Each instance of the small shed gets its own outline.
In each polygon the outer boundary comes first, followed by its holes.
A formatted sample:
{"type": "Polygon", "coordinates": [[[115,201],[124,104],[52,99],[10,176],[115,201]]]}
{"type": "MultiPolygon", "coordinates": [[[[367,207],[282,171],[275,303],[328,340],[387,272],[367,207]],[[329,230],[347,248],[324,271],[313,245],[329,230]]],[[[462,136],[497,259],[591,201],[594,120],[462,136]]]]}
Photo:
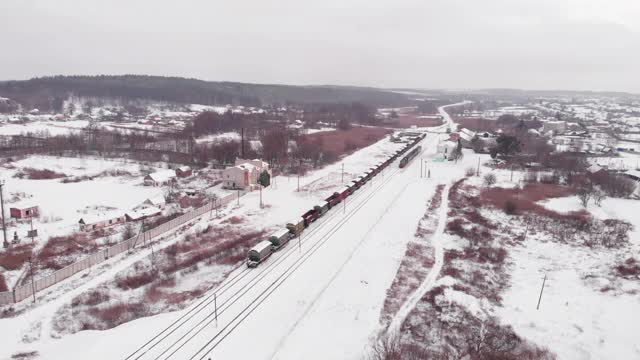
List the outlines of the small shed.
{"type": "Polygon", "coordinates": [[[158,196],[148,198],[139,205],[136,208],[156,207],[161,210],[165,208],[166,206],[166,202],[163,196],[162,195],[158,195],[158,196]]]}
{"type": "Polygon", "coordinates": [[[175,171],[177,177],[181,177],[183,178],[192,176],[193,172],[191,168],[188,166],[182,166],[178,168],[175,171]]]}
{"type": "Polygon", "coordinates": [[[32,203],[22,203],[10,208],[10,215],[12,218],[21,219],[35,217],[39,216],[39,208],[36,204],[32,203]]]}

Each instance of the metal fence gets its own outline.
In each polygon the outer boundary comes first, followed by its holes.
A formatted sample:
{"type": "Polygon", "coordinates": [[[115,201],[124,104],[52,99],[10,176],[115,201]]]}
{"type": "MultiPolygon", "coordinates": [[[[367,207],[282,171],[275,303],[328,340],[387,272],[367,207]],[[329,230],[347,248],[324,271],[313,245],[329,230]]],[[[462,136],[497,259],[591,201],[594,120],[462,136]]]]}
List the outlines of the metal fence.
{"type": "Polygon", "coordinates": [[[87,269],[112,257],[132,249],[141,244],[145,244],[153,240],[159,236],[184,224],[208,212],[213,211],[218,207],[223,206],[239,198],[245,192],[231,193],[215,202],[210,202],[203,206],[173,219],[145,232],[101,250],[52,273],[36,280],[23,285],[16,285],[12,291],[0,292],[0,305],[5,305],[21,301],[33,295],[33,291],[38,292],[62,281],[77,273],[87,269]]]}

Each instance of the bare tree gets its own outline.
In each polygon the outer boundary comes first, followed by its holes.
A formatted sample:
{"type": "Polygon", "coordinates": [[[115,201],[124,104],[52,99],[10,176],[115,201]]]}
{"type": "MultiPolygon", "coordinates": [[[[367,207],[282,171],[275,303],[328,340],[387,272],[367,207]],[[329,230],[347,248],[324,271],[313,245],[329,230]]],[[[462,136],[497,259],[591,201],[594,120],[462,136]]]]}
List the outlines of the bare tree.
{"type": "Polygon", "coordinates": [[[602,202],[606,197],[606,193],[599,187],[595,187],[593,194],[594,203],[599,207],[600,207],[602,202]]]}
{"type": "Polygon", "coordinates": [[[592,182],[587,180],[588,181],[583,181],[579,186],[577,191],[577,195],[583,207],[587,207],[589,202],[593,196],[594,192],[594,188],[592,182]]]}

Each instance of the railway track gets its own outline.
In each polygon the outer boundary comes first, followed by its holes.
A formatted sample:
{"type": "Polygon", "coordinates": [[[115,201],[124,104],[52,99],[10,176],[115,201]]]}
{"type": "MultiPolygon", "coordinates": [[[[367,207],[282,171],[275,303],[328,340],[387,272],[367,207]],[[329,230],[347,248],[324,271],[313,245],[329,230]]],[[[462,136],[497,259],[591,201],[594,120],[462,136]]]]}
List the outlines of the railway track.
{"type": "MultiPolygon", "coordinates": [[[[193,341],[202,331],[206,329],[233,306],[247,298],[247,293],[254,289],[254,286],[266,281],[275,269],[281,268],[283,263],[294,255],[296,249],[311,242],[305,249],[301,256],[276,274],[275,278],[246,304],[242,304],[241,310],[232,318],[188,359],[203,359],[223,341],[301,266],[358,212],[363,207],[375,196],[376,191],[385,186],[395,174],[404,170],[393,167],[394,161],[391,166],[384,170],[387,176],[374,177],[381,181],[371,181],[363,187],[370,187],[371,191],[359,191],[347,198],[347,202],[356,202],[346,212],[339,210],[340,205],[334,207],[334,211],[328,213],[302,234],[302,239],[292,239],[289,246],[279,252],[275,261],[268,261],[256,269],[251,270],[245,267],[244,263],[234,269],[231,277],[227,278],[214,292],[208,295],[167,327],[125,358],[125,360],[154,359],[170,359],[176,357],[178,353],[193,341]],[[318,238],[315,235],[322,231],[343,212],[344,216],[336,221],[332,228],[318,238]],[[217,313],[212,309],[217,305],[217,313]]],[[[179,358],[185,358],[184,353],[179,358]]]]}

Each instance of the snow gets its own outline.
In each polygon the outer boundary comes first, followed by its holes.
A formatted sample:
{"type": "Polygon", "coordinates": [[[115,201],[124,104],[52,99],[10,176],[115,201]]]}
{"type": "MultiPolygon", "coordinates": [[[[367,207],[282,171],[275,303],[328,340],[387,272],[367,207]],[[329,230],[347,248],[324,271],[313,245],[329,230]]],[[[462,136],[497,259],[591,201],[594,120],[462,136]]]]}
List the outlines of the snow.
{"type": "Polygon", "coordinates": [[[198,137],[195,141],[199,144],[204,143],[218,143],[228,141],[240,141],[242,136],[236,132],[227,132],[225,133],[212,134],[198,137]]]}
{"type": "MultiPolygon", "coordinates": [[[[205,294],[203,300],[216,294],[218,321],[208,317],[215,312],[211,301],[191,318],[181,318],[185,326],[178,327],[158,346],[138,355],[143,359],[155,358],[166,349],[163,359],[176,350],[172,358],[190,358],[203,346],[207,350],[224,338],[209,355],[201,351],[196,358],[241,359],[362,359],[368,343],[379,330],[379,320],[386,293],[403,258],[407,243],[413,239],[418,221],[425,214],[427,202],[438,184],[448,184],[463,176],[465,168],[476,165],[477,157],[465,150],[465,156],[458,164],[437,161],[439,142],[447,138],[444,130],[454,124],[444,110],[440,108],[446,124],[429,130],[421,152],[405,169],[399,169],[397,161],[313,224],[301,235],[255,269],[249,270],[243,265],[230,274],[226,282],[205,294]],[[193,327],[203,330],[189,332],[190,342],[178,339],[193,327]],[[195,325],[202,320],[211,321],[208,325],[195,325]],[[421,176],[429,169],[431,178],[421,176]]],[[[630,315],[639,313],[637,298],[627,294],[616,296],[601,292],[583,276],[594,268],[608,265],[618,256],[583,248],[577,257],[576,249],[567,245],[530,240],[510,253],[513,261],[512,286],[504,296],[504,308],[498,310],[502,321],[513,325],[518,334],[550,348],[562,359],[638,358],[640,351],[636,339],[640,324],[630,315]],[[550,276],[540,310],[534,310],[543,271],[550,276]]],[[[47,338],[47,320],[42,325],[42,339],[32,343],[20,342],[21,334],[33,332],[41,317],[50,318],[55,311],[80,293],[112,279],[115,274],[151,253],[147,250],[114,262],[112,268],[92,278],[80,288],[62,294],[55,301],[38,305],[14,319],[0,320],[0,335],[9,345],[0,348],[0,357],[9,356],[17,350],[39,350],[42,359],[103,359],[124,358],[168,326],[197,307],[199,300],[184,310],[139,319],[105,331],[83,331],[57,339],[47,338]]],[[[231,214],[250,218],[256,228],[269,229],[270,233],[281,231],[287,220],[296,218],[356,177],[397,150],[399,146],[386,139],[344,158],[346,174],[342,180],[341,163],[331,165],[301,178],[299,192],[296,177],[275,176],[272,185],[261,192],[266,208],[261,208],[258,192],[249,193],[232,206],[231,214]]],[[[436,263],[425,281],[403,307],[393,324],[398,324],[417,299],[434,285],[446,282],[447,278],[437,279],[442,260],[442,246],[452,247],[443,233],[447,208],[446,204],[439,209],[440,220],[435,235],[436,263]]],[[[631,200],[605,199],[601,208],[589,207],[596,217],[618,217],[635,223],[633,252],[638,250],[638,203],[631,200]]],[[[445,296],[473,311],[480,311],[484,307],[466,294],[448,289],[445,296]]],[[[581,207],[575,197],[548,200],[543,205],[565,211],[581,207]]],[[[500,186],[513,186],[508,170],[495,170],[500,186]]],[[[139,195],[136,204],[155,195],[137,193],[152,188],[128,185],[139,195]]]]}

